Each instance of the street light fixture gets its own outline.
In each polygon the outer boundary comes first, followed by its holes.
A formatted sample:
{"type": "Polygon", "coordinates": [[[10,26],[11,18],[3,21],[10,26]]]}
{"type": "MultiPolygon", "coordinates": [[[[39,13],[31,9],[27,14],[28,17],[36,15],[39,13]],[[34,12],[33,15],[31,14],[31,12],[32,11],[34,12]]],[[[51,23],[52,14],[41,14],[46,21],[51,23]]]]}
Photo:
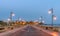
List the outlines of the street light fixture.
{"type": "Polygon", "coordinates": [[[12,22],[12,17],[16,15],[12,12],[10,14],[10,19],[12,22]]]}
{"type": "Polygon", "coordinates": [[[7,26],[11,25],[10,24],[9,22],[11,21],[9,17],[7,20],[7,26]]]}
{"type": "Polygon", "coordinates": [[[43,16],[42,18],[42,16],[38,19],[41,20],[41,24],[42,22],[43,16]]]}
{"type": "Polygon", "coordinates": [[[56,17],[53,13],[53,8],[52,8],[48,10],[48,13],[52,15],[52,27],[53,25],[53,21],[56,20],[56,17]]]}
{"type": "Polygon", "coordinates": [[[9,17],[7,20],[10,21],[11,21],[9,17]]]}
{"type": "Polygon", "coordinates": [[[40,22],[40,23],[44,23],[46,21],[44,21],[42,16],[39,18],[40,22]]]}
{"type": "Polygon", "coordinates": [[[53,20],[56,20],[57,19],[56,16],[53,16],[53,20]]]}
{"type": "Polygon", "coordinates": [[[50,14],[53,14],[53,8],[52,8],[48,10],[49,15],[50,14]]]}
{"type": "Polygon", "coordinates": [[[12,12],[12,16],[15,16],[14,12],[13,14],[12,12]]]}
{"type": "Polygon", "coordinates": [[[18,17],[18,21],[21,21],[22,19],[18,17]]]}
{"type": "Polygon", "coordinates": [[[43,19],[42,23],[46,22],[44,21],[43,19]]]}
{"type": "Polygon", "coordinates": [[[11,25],[12,23],[12,17],[16,15],[12,12],[10,14],[10,19],[9,17],[10,23],[11,25]]]}

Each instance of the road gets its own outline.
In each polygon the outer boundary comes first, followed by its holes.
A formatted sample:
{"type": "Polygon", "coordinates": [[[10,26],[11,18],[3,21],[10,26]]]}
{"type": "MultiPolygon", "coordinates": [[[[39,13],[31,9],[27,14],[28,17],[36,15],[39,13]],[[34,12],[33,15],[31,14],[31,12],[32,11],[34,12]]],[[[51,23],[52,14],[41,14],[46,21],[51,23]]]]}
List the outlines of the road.
{"type": "Polygon", "coordinates": [[[27,26],[27,27],[16,32],[8,35],[6,36],[53,36],[49,34],[37,29],[31,26],[27,26]]]}

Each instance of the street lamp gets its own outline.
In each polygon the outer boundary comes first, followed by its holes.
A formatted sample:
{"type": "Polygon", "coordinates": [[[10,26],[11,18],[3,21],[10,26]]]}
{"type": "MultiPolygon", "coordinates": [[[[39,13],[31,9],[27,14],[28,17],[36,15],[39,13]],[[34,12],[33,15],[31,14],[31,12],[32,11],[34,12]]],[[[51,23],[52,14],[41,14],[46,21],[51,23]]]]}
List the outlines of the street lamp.
{"type": "Polygon", "coordinates": [[[40,22],[40,23],[44,23],[46,21],[44,21],[42,16],[39,18],[40,22]]]}
{"type": "Polygon", "coordinates": [[[9,22],[11,21],[9,17],[7,20],[7,26],[11,25],[10,24],[9,22]]]}
{"type": "Polygon", "coordinates": [[[57,19],[56,16],[53,16],[53,20],[56,20],[57,19]]]}
{"type": "Polygon", "coordinates": [[[9,17],[7,20],[10,21],[11,21],[9,17]]]}
{"type": "Polygon", "coordinates": [[[52,15],[52,27],[53,25],[53,8],[52,8],[48,10],[48,13],[52,15]]]}
{"type": "Polygon", "coordinates": [[[42,20],[42,24],[43,23],[46,21],[42,20]]]}
{"type": "Polygon", "coordinates": [[[53,21],[56,20],[56,17],[53,13],[53,8],[52,8],[48,10],[48,13],[52,15],[52,27],[53,25],[53,21]]]}
{"type": "Polygon", "coordinates": [[[18,21],[21,21],[22,19],[18,17],[18,21]]]}
{"type": "Polygon", "coordinates": [[[12,16],[16,16],[15,15],[12,11],[10,14],[10,19],[12,22],[12,16]]]}
{"type": "Polygon", "coordinates": [[[41,24],[42,23],[42,19],[43,17],[42,16],[38,19],[41,20],[41,24]]]}
{"type": "Polygon", "coordinates": [[[10,19],[10,24],[12,24],[12,17],[16,15],[12,12],[10,13],[10,17],[9,21],[10,19]]]}

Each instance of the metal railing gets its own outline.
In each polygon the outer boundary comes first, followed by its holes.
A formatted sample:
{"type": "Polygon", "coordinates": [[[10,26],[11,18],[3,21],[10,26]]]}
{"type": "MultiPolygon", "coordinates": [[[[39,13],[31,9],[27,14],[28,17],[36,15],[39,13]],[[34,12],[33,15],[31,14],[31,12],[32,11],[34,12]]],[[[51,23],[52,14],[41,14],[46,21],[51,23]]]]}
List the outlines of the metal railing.
{"type": "Polygon", "coordinates": [[[51,24],[43,24],[38,26],[40,26],[40,27],[44,29],[53,31],[60,32],[60,24],[54,24],[52,27],[51,24]]]}

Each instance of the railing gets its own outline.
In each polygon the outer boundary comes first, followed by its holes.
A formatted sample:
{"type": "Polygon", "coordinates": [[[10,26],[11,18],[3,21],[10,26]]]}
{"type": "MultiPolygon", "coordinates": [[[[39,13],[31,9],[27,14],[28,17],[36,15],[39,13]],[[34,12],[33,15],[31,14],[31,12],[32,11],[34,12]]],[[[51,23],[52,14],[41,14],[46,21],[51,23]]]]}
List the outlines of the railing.
{"type": "Polygon", "coordinates": [[[56,25],[58,24],[54,24],[52,27],[51,24],[43,24],[38,26],[40,26],[40,27],[44,29],[53,31],[60,32],[60,24],[56,25]]]}

